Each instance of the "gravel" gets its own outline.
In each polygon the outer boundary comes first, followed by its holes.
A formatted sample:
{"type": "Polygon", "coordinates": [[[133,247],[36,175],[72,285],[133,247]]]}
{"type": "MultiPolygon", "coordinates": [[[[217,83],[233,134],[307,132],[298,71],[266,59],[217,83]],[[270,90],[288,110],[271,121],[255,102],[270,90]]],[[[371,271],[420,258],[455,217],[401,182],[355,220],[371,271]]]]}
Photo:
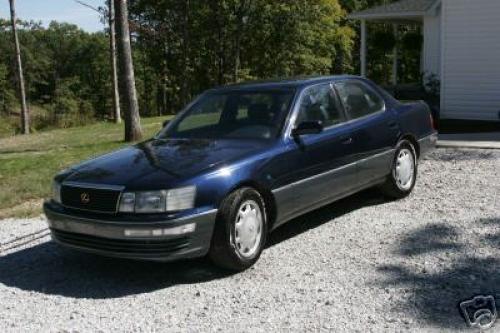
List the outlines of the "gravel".
{"type": "Polygon", "coordinates": [[[269,246],[255,267],[243,273],[230,275],[213,267],[204,260],[187,261],[169,264],[146,263],[104,258],[62,249],[49,240],[43,217],[32,219],[12,219],[0,221],[0,331],[216,331],[321,330],[375,332],[402,331],[445,331],[468,330],[457,306],[459,302],[480,294],[492,295],[500,301],[500,151],[476,150],[436,150],[419,164],[419,179],[412,196],[401,201],[387,202],[374,190],[366,191],[292,221],[272,234],[269,246]]]}

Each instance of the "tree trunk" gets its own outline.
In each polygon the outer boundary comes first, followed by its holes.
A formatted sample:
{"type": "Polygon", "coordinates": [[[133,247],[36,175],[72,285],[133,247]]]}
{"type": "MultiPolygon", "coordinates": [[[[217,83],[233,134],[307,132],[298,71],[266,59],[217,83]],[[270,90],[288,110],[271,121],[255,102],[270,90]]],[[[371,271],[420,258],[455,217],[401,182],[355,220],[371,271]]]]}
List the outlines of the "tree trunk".
{"type": "Polygon", "coordinates": [[[182,108],[189,102],[188,93],[190,75],[189,74],[189,61],[190,39],[189,27],[190,21],[190,0],[184,0],[183,24],[183,28],[182,34],[183,38],[182,45],[183,69],[183,76],[181,84],[181,106],[182,108]]]}
{"type": "Polygon", "coordinates": [[[233,82],[238,82],[240,65],[241,42],[241,27],[242,23],[238,21],[238,26],[236,34],[235,50],[234,61],[234,65],[233,82]]]}
{"type": "Polygon", "coordinates": [[[235,52],[234,57],[234,64],[233,81],[238,83],[239,76],[239,72],[241,64],[241,39],[243,32],[244,25],[246,24],[244,17],[247,12],[248,8],[248,4],[245,0],[241,0],[239,7],[235,10],[236,24],[235,52]]]}
{"type": "Polygon", "coordinates": [[[113,118],[115,121],[115,123],[121,123],[120,104],[119,94],[117,62],[116,41],[115,16],[114,4],[114,0],[108,0],[109,18],[110,49],[110,58],[112,69],[113,98],[113,118]]]}
{"type": "Polygon", "coordinates": [[[168,74],[168,64],[167,60],[169,56],[166,45],[162,42],[162,46],[161,46],[163,53],[162,51],[163,56],[161,69],[160,92],[161,106],[159,109],[159,114],[160,116],[167,113],[168,105],[167,100],[168,74]]]}
{"type": "Polygon", "coordinates": [[[17,72],[19,87],[19,94],[21,101],[21,129],[23,134],[29,134],[29,115],[27,106],[26,101],[26,97],[22,64],[20,47],[17,33],[16,24],[15,4],[15,0],[9,0],[10,5],[11,21],[13,38],[15,46],[16,62],[17,68],[17,72]]]}
{"type": "Polygon", "coordinates": [[[337,47],[337,53],[335,59],[334,58],[333,73],[334,75],[344,74],[344,69],[345,53],[343,49],[339,44],[337,47]]]}
{"type": "Polygon", "coordinates": [[[142,132],[140,124],[140,119],[133,64],[128,16],[127,0],[115,0],[115,17],[117,24],[117,32],[119,64],[120,88],[120,98],[124,112],[125,128],[125,140],[127,142],[140,140],[142,137],[142,132]]]}

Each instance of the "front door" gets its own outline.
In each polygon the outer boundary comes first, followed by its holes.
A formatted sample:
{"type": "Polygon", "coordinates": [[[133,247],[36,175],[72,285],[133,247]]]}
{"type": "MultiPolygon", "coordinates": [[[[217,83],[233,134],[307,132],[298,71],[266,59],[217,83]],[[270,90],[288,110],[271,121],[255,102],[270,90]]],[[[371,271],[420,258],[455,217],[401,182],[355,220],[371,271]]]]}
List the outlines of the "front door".
{"type": "Polygon", "coordinates": [[[346,123],[346,117],[339,100],[331,84],[320,84],[306,88],[302,93],[299,102],[299,108],[295,122],[295,126],[306,121],[321,121],[324,128],[321,133],[288,138],[287,160],[290,164],[284,167],[287,173],[280,176],[282,185],[273,191],[279,208],[278,215],[278,221],[283,222],[307,211],[323,205],[338,196],[356,187],[356,176],[355,155],[352,151],[353,139],[351,135],[351,126],[346,123]]]}

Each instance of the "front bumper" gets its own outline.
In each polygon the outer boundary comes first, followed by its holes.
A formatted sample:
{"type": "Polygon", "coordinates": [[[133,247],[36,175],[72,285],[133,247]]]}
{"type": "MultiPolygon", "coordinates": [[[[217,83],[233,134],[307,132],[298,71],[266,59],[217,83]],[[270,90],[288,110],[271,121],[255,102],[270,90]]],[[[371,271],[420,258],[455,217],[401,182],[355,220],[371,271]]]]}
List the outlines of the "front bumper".
{"type": "Polygon", "coordinates": [[[119,221],[84,217],[60,211],[53,203],[46,202],[44,208],[53,240],[62,245],[74,249],[101,255],[108,256],[142,260],[163,261],[200,257],[207,254],[210,246],[217,210],[208,210],[191,215],[175,219],[161,220],[142,222],[119,221]],[[155,236],[150,235],[155,231],[176,228],[195,223],[195,231],[182,234],[155,236]],[[130,234],[147,236],[130,236],[130,234]]]}
{"type": "Polygon", "coordinates": [[[420,157],[424,156],[436,147],[436,143],[438,138],[438,134],[437,132],[433,132],[433,133],[420,139],[419,141],[420,153],[420,157]]]}

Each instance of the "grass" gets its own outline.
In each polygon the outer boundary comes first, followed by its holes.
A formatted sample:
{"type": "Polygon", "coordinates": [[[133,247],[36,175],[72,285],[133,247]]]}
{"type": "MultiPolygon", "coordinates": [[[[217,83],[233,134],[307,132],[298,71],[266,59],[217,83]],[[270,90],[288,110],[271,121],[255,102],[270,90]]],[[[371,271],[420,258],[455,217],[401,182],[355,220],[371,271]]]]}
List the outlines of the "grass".
{"type": "MultiPolygon", "coordinates": [[[[19,135],[0,139],[0,218],[34,216],[41,213],[41,201],[50,195],[52,178],[59,171],[81,161],[116,149],[126,145],[123,141],[123,126],[110,123],[99,123],[93,125],[64,129],[60,129],[23,136],[19,135]]],[[[160,129],[165,117],[142,119],[142,123],[144,138],[152,137],[160,129]]]]}
{"type": "MultiPolygon", "coordinates": [[[[19,132],[20,120],[20,108],[18,104],[10,111],[14,111],[9,114],[0,114],[0,139],[12,136],[19,132]]],[[[41,123],[41,120],[46,117],[50,112],[46,107],[39,105],[33,104],[29,105],[30,120],[31,130],[36,132],[39,128],[43,127],[46,125],[41,123]]]]}

